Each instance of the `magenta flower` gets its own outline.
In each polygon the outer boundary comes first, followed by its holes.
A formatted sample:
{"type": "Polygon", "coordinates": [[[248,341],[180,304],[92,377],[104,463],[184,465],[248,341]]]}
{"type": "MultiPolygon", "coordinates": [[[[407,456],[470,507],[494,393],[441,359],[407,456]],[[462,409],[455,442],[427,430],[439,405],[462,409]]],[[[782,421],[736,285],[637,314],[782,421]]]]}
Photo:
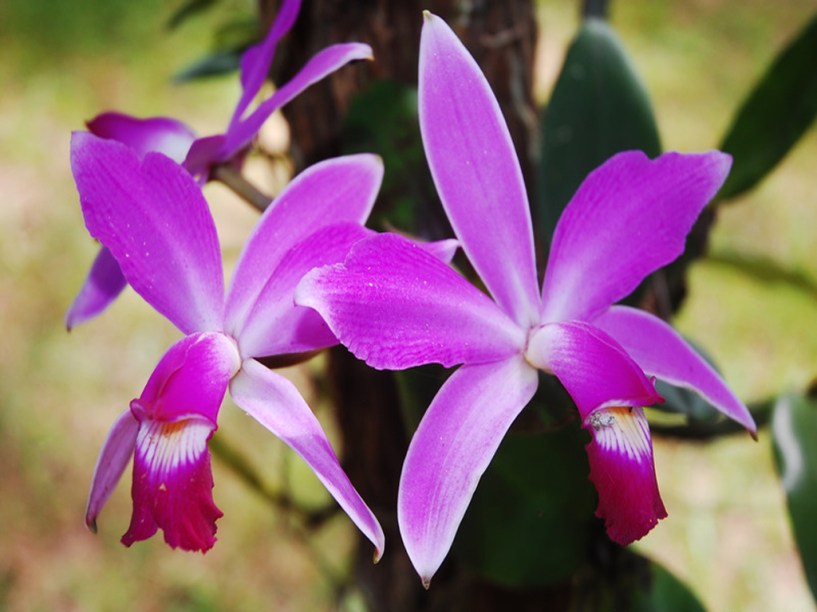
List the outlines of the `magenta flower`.
{"type": "Polygon", "coordinates": [[[499,107],[479,67],[444,21],[426,12],[421,42],[419,77],[420,124],[425,150],[439,195],[459,241],[493,300],[449,268],[398,236],[380,235],[356,243],[344,262],[309,272],[296,291],[296,302],[317,309],[343,344],[374,368],[401,369],[433,362],[448,366],[463,364],[440,389],[413,436],[403,467],[398,498],[398,518],[406,550],[426,585],[445,558],[478,482],[511,424],[537,390],[539,371],[555,374],[571,395],[591,439],[587,447],[591,478],[600,496],[596,515],[604,518],[609,536],[623,545],[644,536],[666,513],[657,487],[650,434],[643,407],[662,401],[647,374],[693,389],[753,433],[756,427],[746,408],[705,361],[667,324],[645,312],[613,304],[633,291],[647,275],[679,256],[695,218],[724,182],[731,159],[718,151],[693,155],[670,153],[651,161],[639,152],[620,153],[588,176],[565,211],[555,232],[541,295],[538,288],[530,214],[519,164],[499,107]]]}
{"type": "MultiPolygon", "coordinates": [[[[119,141],[132,148],[142,157],[149,152],[161,152],[185,166],[191,174],[203,182],[208,181],[213,166],[231,162],[240,163],[240,158],[264,123],[273,113],[312,85],[351,61],[372,58],[372,50],[368,45],[357,43],[331,45],[317,53],[294,77],[248,113],[251,104],[258,94],[269,72],[278,42],[292,27],[300,9],[301,0],[285,0],[264,41],[248,49],[241,58],[241,77],[242,93],[226,131],[222,134],[197,139],[193,130],[179,120],[163,117],[140,119],[114,112],[104,113],[87,123],[89,131],[98,136],[119,141]]],[[[68,310],[65,321],[68,330],[98,315],[120,294],[126,284],[118,265],[103,247],[98,255],[79,293],[68,310]]]]}
{"type": "Polygon", "coordinates": [[[212,499],[213,483],[207,442],[217,427],[217,414],[227,388],[236,404],[299,453],[381,556],[385,544],[382,529],[344,473],[318,421],[291,381],[261,365],[255,357],[308,353],[337,343],[333,334],[314,311],[293,305],[293,290],[302,275],[315,266],[341,261],[351,244],[372,232],[363,228],[382,179],[382,162],[370,154],[332,159],[310,167],[294,179],[265,212],[242,253],[225,299],[220,251],[215,225],[198,185],[186,171],[164,155],[149,152],[140,158],[132,148],[85,133],[75,133],[72,140],[72,167],[86,224],[91,234],[110,251],[131,287],[186,335],[163,356],[139,398],[116,421],[100,453],[88,502],[86,522],[93,529],[100,511],[133,455],[133,517],[122,540],[125,545],[151,537],[160,527],[169,546],[205,551],[215,543],[216,519],[222,516],[212,499]]]}

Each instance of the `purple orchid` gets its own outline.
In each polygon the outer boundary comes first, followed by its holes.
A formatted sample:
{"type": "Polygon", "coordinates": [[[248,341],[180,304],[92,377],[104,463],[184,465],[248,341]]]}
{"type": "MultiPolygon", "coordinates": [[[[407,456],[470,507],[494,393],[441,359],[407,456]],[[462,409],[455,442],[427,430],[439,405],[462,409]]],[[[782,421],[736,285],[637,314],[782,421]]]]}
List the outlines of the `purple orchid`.
{"type": "MultiPolygon", "coordinates": [[[[353,60],[372,59],[372,50],[367,44],[349,43],[332,45],[319,52],[290,80],[248,114],[248,110],[268,75],[278,42],[291,29],[300,10],[301,0],[285,0],[265,39],[245,52],[242,57],[240,75],[242,93],[225,133],[197,139],[193,130],[179,120],[163,117],[140,119],[114,112],[101,114],[87,124],[89,131],[98,136],[119,141],[132,148],[142,157],[149,152],[161,152],[182,164],[200,181],[207,182],[214,166],[231,162],[240,163],[240,158],[266,120],[276,111],[312,85],[353,60]]],[[[104,247],[98,255],[79,293],[68,310],[65,321],[68,329],[97,316],[120,294],[126,284],[118,265],[104,247]]]]}
{"type": "Polygon", "coordinates": [[[604,518],[609,537],[624,545],[644,536],[666,513],[658,491],[649,427],[642,408],[662,401],[647,374],[693,389],[752,433],[757,430],[750,413],[719,376],[670,326],[648,313],[613,304],[633,291],[646,276],[683,252],[685,238],[697,216],[723,183],[732,160],[720,152],[684,155],[671,152],[651,161],[639,152],[620,153],[589,175],[565,210],[555,232],[541,294],[538,289],[531,219],[520,168],[507,127],[484,75],[449,26],[426,11],[419,61],[419,114],[424,147],[439,195],[458,239],[493,300],[450,268],[399,237],[385,234],[365,239],[353,247],[344,262],[311,271],[296,289],[296,303],[317,309],[341,342],[366,363],[378,369],[402,369],[424,364],[461,365],[440,389],[414,434],[403,466],[398,499],[398,518],[406,550],[426,586],[446,555],[479,480],[508,429],[538,388],[538,371],[554,374],[570,393],[591,439],[587,446],[591,478],[600,496],[596,515],[604,518]]]}
{"type": "Polygon", "coordinates": [[[73,135],[71,159],[85,221],[90,233],[108,249],[134,290],[185,334],[162,358],[141,394],[116,421],[99,455],[88,502],[86,522],[93,529],[100,511],[133,455],[133,521],[122,539],[125,545],[151,537],[160,527],[169,546],[206,552],[215,542],[216,521],[221,515],[212,498],[213,483],[207,442],[216,429],[218,410],[228,387],[235,403],[299,454],[376,549],[377,558],[383,553],[384,537],[380,525],[344,473],[320,425],[292,382],[257,362],[256,357],[310,353],[338,342],[314,310],[294,306],[293,290],[304,273],[316,266],[342,261],[351,244],[372,232],[363,228],[382,180],[382,162],[374,155],[356,155],[329,160],[309,168],[296,177],[265,212],[242,253],[225,299],[221,258],[215,224],[197,183],[183,168],[162,154],[146,153],[142,158],[130,147],[81,132],[73,135]]]}

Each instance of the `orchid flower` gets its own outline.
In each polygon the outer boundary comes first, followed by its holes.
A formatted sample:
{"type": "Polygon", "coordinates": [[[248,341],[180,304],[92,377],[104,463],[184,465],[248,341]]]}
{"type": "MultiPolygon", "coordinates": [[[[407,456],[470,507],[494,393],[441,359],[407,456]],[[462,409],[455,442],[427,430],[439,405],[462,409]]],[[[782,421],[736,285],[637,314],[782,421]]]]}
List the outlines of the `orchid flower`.
{"type": "MultiPolygon", "coordinates": [[[[89,131],[98,136],[119,141],[132,148],[142,157],[148,152],[160,152],[185,165],[189,172],[203,182],[207,181],[214,166],[235,161],[250,144],[266,120],[277,110],[308,88],[351,61],[372,58],[372,50],[367,44],[349,43],[332,45],[319,52],[290,80],[248,114],[249,106],[258,94],[269,72],[278,42],[291,29],[300,10],[301,0],[285,0],[265,40],[244,52],[240,64],[242,93],[225,133],[197,139],[192,129],[178,120],[162,117],[139,119],[124,114],[111,112],[101,114],[87,124],[89,131]]],[[[120,294],[126,284],[118,265],[106,250],[102,247],[79,293],[68,310],[65,321],[68,330],[98,315],[120,294]]]]}
{"type": "Polygon", "coordinates": [[[216,521],[221,515],[212,498],[213,483],[207,442],[216,429],[219,409],[228,387],[235,403],[300,455],[381,556],[385,544],[382,529],[343,471],[322,428],[293,383],[262,365],[256,358],[280,355],[305,354],[337,343],[335,337],[314,311],[293,305],[293,290],[301,276],[313,267],[341,261],[351,244],[372,232],[363,228],[382,180],[383,166],[378,157],[365,154],[332,159],[310,167],[294,179],[262,216],[241,255],[225,299],[222,266],[216,227],[197,182],[180,166],[162,154],[147,153],[142,157],[125,145],[79,131],[72,138],[71,162],[87,227],[115,258],[130,286],[185,334],[161,359],[142,392],[117,419],[100,453],[89,496],[85,522],[94,530],[97,516],[133,455],[132,521],[122,540],[125,545],[151,537],[160,527],[169,546],[206,552],[215,542],[216,521]]]}
{"type": "Polygon", "coordinates": [[[683,251],[685,237],[701,210],[719,189],[729,171],[730,157],[719,152],[684,155],[671,152],[651,161],[638,151],[617,155],[588,176],[565,210],[555,232],[541,294],[538,287],[530,213],[520,167],[505,122],[484,75],[453,32],[441,19],[426,12],[421,40],[419,70],[419,114],[424,148],[440,198],[461,246],[493,299],[448,267],[398,236],[381,234],[356,243],[344,261],[308,273],[296,289],[296,303],[317,309],[341,342],[373,368],[398,370],[424,364],[461,365],[447,380],[430,405],[412,439],[403,465],[398,498],[398,519],[406,550],[426,587],[446,555],[479,480],[509,428],[537,390],[539,371],[554,374],[569,392],[591,437],[587,447],[592,482],[599,493],[597,516],[604,518],[610,539],[625,545],[643,536],[667,515],[658,490],[649,430],[643,408],[662,401],[648,375],[694,389],[725,414],[754,433],[757,429],[749,412],[718,375],[668,324],[645,312],[613,304],[629,294],[648,274],[674,260],[683,251]]]}

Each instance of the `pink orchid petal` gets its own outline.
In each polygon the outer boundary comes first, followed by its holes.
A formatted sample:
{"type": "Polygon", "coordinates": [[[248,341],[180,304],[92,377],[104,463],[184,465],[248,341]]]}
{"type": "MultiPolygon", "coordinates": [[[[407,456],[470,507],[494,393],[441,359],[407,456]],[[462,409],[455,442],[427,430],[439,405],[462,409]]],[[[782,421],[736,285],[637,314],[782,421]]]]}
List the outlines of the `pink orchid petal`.
{"type": "Polygon", "coordinates": [[[587,419],[596,410],[609,406],[643,406],[655,404],[663,401],[638,365],[614,339],[596,327],[582,322],[572,321],[564,323],[551,323],[540,328],[531,335],[527,351],[528,362],[545,371],[550,371],[559,379],[573,399],[583,419],[587,419]]]}
{"type": "Polygon", "coordinates": [[[311,166],[295,177],[264,213],[244,249],[235,270],[227,299],[225,327],[236,335],[243,327],[251,309],[258,301],[259,295],[284,256],[293,246],[322,228],[339,223],[354,223],[362,225],[366,221],[373,205],[383,177],[383,163],[379,157],[367,153],[330,159],[311,166]]]}
{"type": "Polygon", "coordinates": [[[412,439],[403,467],[398,496],[398,520],[405,548],[416,570],[426,586],[445,558],[479,481],[511,424],[533,395],[538,385],[538,374],[519,354],[504,361],[477,365],[464,365],[447,380],[429,407],[412,439]]]}
{"type": "Polygon", "coordinates": [[[428,363],[440,363],[445,366],[501,360],[522,350],[526,334],[487,296],[450,268],[413,242],[395,234],[381,234],[360,241],[351,250],[345,263],[314,270],[305,276],[296,290],[295,303],[316,309],[340,341],[361,360],[378,369],[401,369],[428,363]]]}
{"type": "Polygon", "coordinates": [[[677,386],[685,387],[695,391],[727,416],[741,424],[755,436],[757,431],[755,422],[744,403],[732,392],[721,377],[669,324],[644,311],[622,306],[614,306],[592,322],[617,340],[646,373],[677,386]]]}
{"type": "Polygon", "coordinates": [[[134,456],[134,468],[132,489],[133,513],[129,530],[122,536],[122,543],[127,546],[151,537],[159,528],[163,529],[165,542],[173,548],[205,552],[215,544],[216,520],[223,515],[214,503],[212,495],[213,480],[207,443],[216,427],[206,419],[193,419],[171,422],[146,419],[140,423],[134,456]]]}
{"type": "Polygon", "coordinates": [[[102,138],[115,140],[124,144],[131,148],[142,158],[149,152],[160,152],[179,163],[183,161],[196,136],[190,127],[178,120],[166,117],[158,117],[142,119],[115,112],[105,112],[87,122],[87,127],[92,134],[102,138]]]}
{"type": "Polygon", "coordinates": [[[648,424],[642,408],[610,407],[593,413],[585,421],[584,426],[590,433],[593,440],[586,446],[590,467],[590,479],[596,487],[600,501],[595,515],[604,519],[608,535],[614,541],[622,545],[626,545],[646,535],[667,514],[659,493],[654,464],[652,446],[648,424]]]}
{"type": "Polygon", "coordinates": [[[667,153],[652,161],[638,150],[617,154],[588,175],[563,213],[555,231],[543,287],[542,322],[574,319],[589,320],[632,292],[647,275],[677,258],[684,250],[686,237],[701,211],[712,198],[725,180],[731,165],[731,157],[717,151],[700,154],[667,153]]]}
{"type": "Polygon", "coordinates": [[[85,220],[90,233],[109,249],[119,264],[126,279],[143,298],[184,332],[220,329],[222,324],[223,288],[220,250],[213,220],[199,188],[187,172],[162,154],[148,153],[142,161],[133,150],[113,140],[105,140],[86,133],[76,132],[72,138],[71,162],[85,220]]]}
{"type": "Polygon", "coordinates": [[[244,357],[256,357],[312,351],[337,344],[337,339],[315,310],[295,305],[294,298],[295,287],[306,273],[314,268],[342,262],[353,244],[373,233],[359,225],[346,223],[328,226],[319,230],[290,249],[284,256],[259,295],[242,328],[233,332],[244,357]]]}
{"type": "Polygon", "coordinates": [[[321,426],[296,388],[289,380],[269,370],[254,360],[246,360],[241,371],[233,380],[230,387],[231,395],[235,403],[300,455],[359,529],[376,546],[375,558],[379,559],[384,550],[384,534],[378,521],[359,495],[343,470],[321,426]]]}
{"type": "Polygon", "coordinates": [[[497,302],[517,323],[526,328],[538,320],[539,301],[529,206],[519,163],[505,122],[496,99],[478,65],[445,22],[426,11],[421,40],[419,66],[419,119],[426,155],[442,203],[467,256],[497,302]]]}
{"type": "Polygon", "coordinates": [[[183,161],[183,166],[199,183],[204,184],[210,179],[211,166],[220,159],[220,152],[223,147],[225,139],[223,135],[219,134],[200,138],[194,141],[190,147],[183,161]]]}
{"type": "Polygon", "coordinates": [[[373,54],[370,46],[360,43],[343,43],[330,46],[320,51],[308,61],[306,65],[289,81],[283,85],[270,97],[262,103],[243,121],[231,124],[225,135],[225,141],[218,161],[226,160],[245,147],[249,145],[264,123],[272,114],[315,83],[323,79],[353,60],[373,59],[373,54]]]}
{"type": "Polygon", "coordinates": [[[230,131],[240,121],[245,111],[263,85],[269,74],[277,44],[291,29],[300,11],[301,5],[301,0],[283,0],[273,23],[266,36],[262,42],[247,49],[242,56],[240,64],[240,80],[243,91],[230,123],[230,131]]]}
{"type": "Polygon", "coordinates": [[[82,287],[66,313],[65,323],[68,330],[95,317],[105,310],[123,290],[127,284],[118,264],[107,248],[102,247],[97,256],[82,287]]]}
{"type": "Polygon", "coordinates": [[[128,409],[118,417],[111,429],[100,452],[95,469],[86,509],[85,522],[89,529],[96,532],[96,519],[121,477],[134,451],[139,424],[128,409]]]}
{"type": "Polygon", "coordinates": [[[130,404],[136,418],[170,422],[192,418],[204,419],[215,426],[218,413],[230,379],[240,368],[240,359],[236,344],[232,339],[220,333],[197,333],[185,337],[173,345],[164,355],[152,373],[140,396],[130,404]]]}

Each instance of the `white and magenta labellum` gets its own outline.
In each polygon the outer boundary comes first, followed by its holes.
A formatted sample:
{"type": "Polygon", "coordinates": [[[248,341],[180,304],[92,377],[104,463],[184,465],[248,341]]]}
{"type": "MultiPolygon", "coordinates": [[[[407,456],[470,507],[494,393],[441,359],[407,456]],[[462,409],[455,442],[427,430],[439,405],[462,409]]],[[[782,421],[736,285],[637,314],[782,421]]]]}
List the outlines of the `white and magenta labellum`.
{"type": "Polygon", "coordinates": [[[197,333],[186,337],[171,348],[159,363],[140,397],[131,403],[131,415],[139,423],[135,446],[132,495],[134,505],[131,525],[122,540],[125,545],[151,537],[159,528],[163,529],[165,541],[171,546],[187,550],[206,551],[215,543],[216,520],[222,516],[212,497],[213,481],[207,442],[215,430],[218,411],[230,380],[239,369],[240,359],[235,343],[228,337],[219,333],[197,333]]]}
{"type": "Polygon", "coordinates": [[[598,409],[585,419],[584,426],[593,438],[586,448],[590,465],[590,478],[599,492],[599,502],[596,515],[604,519],[609,537],[617,543],[627,544],[644,536],[667,514],[660,497],[655,471],[650,433],[643,409],[639,407],[616,406],[598,409]]]}

